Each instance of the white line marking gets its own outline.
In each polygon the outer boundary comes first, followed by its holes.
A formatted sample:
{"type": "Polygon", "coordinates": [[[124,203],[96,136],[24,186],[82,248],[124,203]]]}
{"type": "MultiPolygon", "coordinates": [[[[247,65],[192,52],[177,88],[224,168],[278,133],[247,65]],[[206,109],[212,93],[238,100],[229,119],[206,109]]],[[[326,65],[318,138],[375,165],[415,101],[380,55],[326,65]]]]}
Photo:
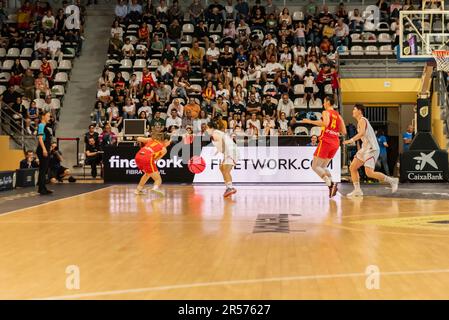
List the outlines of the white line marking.
{"type": "MultiPolygon", "coordinates": [[[[54,300],[73,299],[86,298],[100,296],[109,296],[123,294],[148,292],[161,291],[165,291],[177,289],[184,289],[202,287],[206,287],[226,285],[235,285],[252,284],[269,282],[292,281],[312,280],[329,279],[341,278],[362,277],[367,277],[366,273],[343,273],[345,274],[321,275],[297,276],[268,278],[241,280],[235,280],[211,282],[198,283],[174,285],[130,289],[98,292],[75,294],[73,295],[57,296],[42,298],[36,298],[31,300],[54,300]]],[[[421,270],[403,271],[381,272],[379,276],[413,275],[418,274],[449,273],[449,269],[435,269],[433,270],[421,270]]]]}
{"type": "MultiPolygon", "coordinates": [[[[3,213],[0,213],[0,218],[11,214],[26,210],[35,208],[46,205],[51,204],[65,200],[66,200],[81,196],[86,195],[113,187],[114,186],[110,186],[106,187],[87,192],[59,199],[58,199],[40,204],[24,208],[18,209],[3,213]]],[[[50,197],[52,196],[48,196],[46,197],[50,197]]]]}

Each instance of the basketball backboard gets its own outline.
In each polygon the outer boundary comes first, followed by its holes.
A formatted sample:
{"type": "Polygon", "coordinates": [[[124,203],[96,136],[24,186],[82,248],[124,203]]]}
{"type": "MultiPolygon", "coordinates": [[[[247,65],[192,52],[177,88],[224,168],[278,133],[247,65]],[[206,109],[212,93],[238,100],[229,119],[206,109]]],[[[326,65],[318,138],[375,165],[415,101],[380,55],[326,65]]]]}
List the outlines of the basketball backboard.
{"type": "Polygon", "coordinates": [[[398,59],[401,61],[426,61],[432,59],[432,50],[449,50],[449,11],[445,11],[440,9],[429,9],[423,11],[419,10],[413,11],[400,11],[399,22],[399,46],[398,59]]]}

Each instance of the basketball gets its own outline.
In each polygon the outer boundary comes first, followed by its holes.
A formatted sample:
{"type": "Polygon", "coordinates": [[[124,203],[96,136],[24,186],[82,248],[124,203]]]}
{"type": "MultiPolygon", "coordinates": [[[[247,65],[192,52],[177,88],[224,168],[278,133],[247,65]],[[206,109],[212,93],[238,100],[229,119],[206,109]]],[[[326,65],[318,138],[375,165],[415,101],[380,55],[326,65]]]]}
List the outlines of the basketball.
{"type": "Polygon", "coordinates": [[[194,156],[189,160],[188,165],[189,171],[195,174],[198,174],[204,171],[206,164],[204,160],[201,156],[194,156]]]}

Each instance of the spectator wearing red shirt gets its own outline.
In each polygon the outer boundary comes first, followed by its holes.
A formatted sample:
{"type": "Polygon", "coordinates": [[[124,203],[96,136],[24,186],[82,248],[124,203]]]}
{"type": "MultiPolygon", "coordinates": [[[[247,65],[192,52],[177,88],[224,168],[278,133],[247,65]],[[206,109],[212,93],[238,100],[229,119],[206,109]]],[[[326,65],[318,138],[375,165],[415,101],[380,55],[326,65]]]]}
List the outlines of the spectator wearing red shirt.
{"type": "Polygon", "coordinates": [[[151,86],[152,87],[156,87],[156,83],[153,77],[153,76],[146,66],[143,70],[142,77],[141,88],[145,88],[145,87],[148,82],[151,86]]]}
{"type": "Polygon", "coordinates": [[[183,54],[179,55],[178,59],[173,65],[176,71],[181,71],[183,76],[188,76],[188,71],[189,73],[190,67],[188,61],[185,61],[183,54]]]}

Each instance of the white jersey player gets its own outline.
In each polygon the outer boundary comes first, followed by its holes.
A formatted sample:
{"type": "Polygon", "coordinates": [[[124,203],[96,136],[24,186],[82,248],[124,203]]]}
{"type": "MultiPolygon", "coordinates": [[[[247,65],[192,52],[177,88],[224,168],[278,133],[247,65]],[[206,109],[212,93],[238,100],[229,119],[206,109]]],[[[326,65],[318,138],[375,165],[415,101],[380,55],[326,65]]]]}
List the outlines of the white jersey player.
{"type": "Polygon", "coordinates": [[[350,165],[350,171],[352,180],[355,190],[347,195],[349,197],[353,197],[364,196],[360,186],[358,169],[364,165],[366,174],[366,175],[371,178],[379,180],[381,182],[390,183],[393,193],[397,191],[398,185],[398,178],[390,177],[374,170],[380,151],[376,135],[370,123],[364,116],[364,108],[361,104],[356,104],[353,109],[353,116],[357,121],[357,129],[358,133],[352,138],[344,142],[346,144],[351,144],[360,139],[362,142],[362,147],[359,149],[350,165]]]}
{"type": "Polygon", "coordinates": [[[224,132],[218,129],[218,125],[216,121],[212,121],[207,124],[207,133],[211,136],[213,144],[217,148],[217,152],[223,154],[223,160],[220,166],[220,170],[223,176],[226,188],[224,195],[224,197],[228,197],[237,192],[237,190],[233,187],[232,182],[232,178],[230,173],[233,168],[237,163],[239,159],[239,154],[237,146],[231,137],[224,132]]]}

